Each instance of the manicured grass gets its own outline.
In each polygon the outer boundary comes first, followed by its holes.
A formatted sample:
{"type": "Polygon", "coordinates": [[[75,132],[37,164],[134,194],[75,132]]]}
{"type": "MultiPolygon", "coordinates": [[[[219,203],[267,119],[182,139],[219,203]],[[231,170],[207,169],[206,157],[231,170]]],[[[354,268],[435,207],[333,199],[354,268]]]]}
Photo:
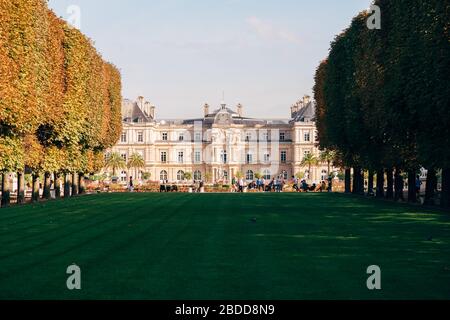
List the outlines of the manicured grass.
{"type": "Polygon", "coordinates": [[[450,215],[398,204],[335,194],[102,194],[0,210],[0,299],[272,299],[450,299],[450,215]],[[69,291],[66,287],[66,268],[74,262],[82,269],[82,290],[69,291]],[[366,268],[374,263],[382,269],[382,291],[369,291],[366,286],[366,268]]]}

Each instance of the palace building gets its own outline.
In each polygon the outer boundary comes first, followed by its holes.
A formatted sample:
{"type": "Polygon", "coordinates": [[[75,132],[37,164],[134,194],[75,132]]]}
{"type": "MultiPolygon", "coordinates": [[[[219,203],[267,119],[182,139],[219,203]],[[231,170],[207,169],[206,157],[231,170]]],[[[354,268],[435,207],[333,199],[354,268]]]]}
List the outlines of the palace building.
{"type": "Polygon", "coordinates": [[[145,172],[151,174],[150,180],[167,180],[171,182],[181,182],[185,180],[185,173],[190,173],[193,180],[202,180],[207,182],[228,183],[240,172],[247,181],[255,180],[257,173],[268,179],[282,175],[286,180],[301,172],[310,182],[319,182],[328,178],[327,163],[322,163],[311,166],[311,173],[308,165],[302,165],[303,158],[310,153],[318,158],[320,153],[316,145],[315,102],[306,96],[291,107],[290,117],[283,120],[276,120],[252,118],[244,116],[244,108],[240,103],[234,108],[230,108],[223,102],[215,109],[206,104],[203,107],[203,116],[194,119],[178,120],[158,119],[155,112],[157,108],[142,97],[138,97],[137,101],[124,100],[122,108],[123,122],[123,130],[120,140],[109,152],[118,152],[126,161],[134,153],[140,154],[146,163],[144,168],[120,171],[119,180],[125,183],[130,175],[140,180],[145,172]]]}

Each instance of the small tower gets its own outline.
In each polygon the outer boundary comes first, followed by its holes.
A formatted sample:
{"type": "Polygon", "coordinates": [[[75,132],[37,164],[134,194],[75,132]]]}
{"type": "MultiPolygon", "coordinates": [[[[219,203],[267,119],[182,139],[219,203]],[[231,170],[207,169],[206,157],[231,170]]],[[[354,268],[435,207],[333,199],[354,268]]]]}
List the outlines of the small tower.
{"type": "Polygon", "coordinates": [[[203,107],[204,114],[205,118],[209,113],[209,106],[206,102],[203,107]]]}
{"type": "Polygon", "coordinates": [[[237,112],[240,118],[244,117],[243,116],[243,108],[242,104],[239,103],[237,106],[237,112]]]}

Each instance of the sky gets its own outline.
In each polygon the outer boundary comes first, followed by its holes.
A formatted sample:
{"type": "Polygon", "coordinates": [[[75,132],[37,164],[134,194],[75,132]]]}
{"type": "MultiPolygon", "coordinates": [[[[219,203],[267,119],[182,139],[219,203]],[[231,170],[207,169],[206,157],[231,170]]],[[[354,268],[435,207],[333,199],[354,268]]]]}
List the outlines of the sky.
{"type": "Polygon", "coordinates": [[[223,96],[228,106],[234,109],[239,102],[243,105],[245,117],[288,118],[291,106],[305,94],[311,95],[315,70],[328,53],[330,43],[338,33],[350,25],[351,19],[371,4],[369,0],[95,0],[49,0],[49,6],[61,17],[69,21],[73,16],[72,5],[80,9],[80,30],[92,39],[103,58],[115,64],[121,70],[124,98],[134,99],[141,95],[156,106],[157,118],[181,119],[202,116],[204,103],[208,103],[213,108],[218,108],[223,96]]]}

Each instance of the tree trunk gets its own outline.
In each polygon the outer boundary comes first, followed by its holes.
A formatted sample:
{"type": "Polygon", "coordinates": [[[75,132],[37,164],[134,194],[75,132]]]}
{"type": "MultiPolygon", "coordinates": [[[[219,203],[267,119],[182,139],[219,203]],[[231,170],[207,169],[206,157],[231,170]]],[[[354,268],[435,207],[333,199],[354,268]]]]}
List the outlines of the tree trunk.
{"type": "Polygon", "coordinates": [[[79,192],[78,178],[78,174],[77,173],[73,173],[72,176],[72,196],[77,196],[79,192]]]}
{"type": "Polygon", "coordinates": [[[17,175],[17,204],[23,204],[25,201],[25,176],[24,172],[18,172],[17,175]]]}
{"type": "Polygon", "coordinates": [[[374,179],[374,172],[373,170],[369,170],[368,175],[368,190],[367,195],[371,196],[373,195],[374,179]]]}
{"type": "Polygon", "coordinates": [[[80,173],[79,176],[79,194],[85,194],[85,189],[86,191],[85,184],[85,178],[83,173],[80,173]]]}
{"type": "Polygon", "coordinates": [[[442,171],[442,181],[441,202],[441,206],[445,209],[449,209],[450,207],[450,168],[443,168],[442,171]]]}
{"type": "Polygon", "coordinates": [[[402,200],[404,200],[403,194],[404,184],[400,169],[396,168],[395,170],[394,179],[394,191],[395,189],[394,195],[394,199],[397,201],[401,199],[402,200]]]}
{"type": "Polygon", "coordinates": [[[361,168],[357,167],[354,167],[353,172],[353,188],[352,193],[355,194],[360,194],[361,192],[361,168]]]}
{"type": "Polygon", "coordinates": [[[408,202],[413,203],[417,202],[416,189],[415,179],[416,181],[415,172],[416,171],[410,171],[412,170],[408,171],[408,202]]]}
{"type": "Polygon", "coordinates": [[[49,200],[51,197],[50,189],[51,187],[51,176],[49,172],[46,172],[44,175],[44,183],[43,194],[43,198],[49,200]]]}
{"type": "Polygon", "coordinates": [[[331,171],[331,162],[329,161],[327,161],[327,171],[328,169],[327,173],[329,177],[331,174],[330,169],[331,171]]]}
{"type": "Polygon", "coordinates": [[[351,191],[351,170],[350,168],[346,168],[345,171],[345,193],[350,193],[351,191]]]}
{"type": "Polygon", "coordinates": [[[32,202],[38,202],[39,200],[39,193],[40,189],[39,182],[39,175],[35,174],[33,174],[32,177],[32,202]]]}
{"type": "Polygon", "coordinates": [[[394,183],[393,174],[393,170],[392,168],[388,168],[386,171],[387,181],[387,185],[386,198],[389,199],[393,199],[394,197],[394,183]]]}
{"type": "Polygon", "coordinates": [[[376,197],[379,198],[384,198],[384,171],[383,169],[379,169],[377,170],[376,193],[376,197]]]}
{"type": "Polygon", "coordinates": [[[437,181],[436,170],[433,168],[429,168],[428,170],[426,184],[425,197],[424,201],[424,205],[433,205],[435,204],[434,199],[437,181]]]}
{"type": "Polygon", "coordinates": [[[70,175],[65,173],[64,176],[64,198],[69,198],[71,196],[71,192],[70,175]]]}
{"type": "Polygon", "coordinates": [[[60,178],[60,174],[55,172],[54,175],[54,183],[55,197],[56,199],[60,199],[61,195],[60,178]]]}
{"type": "Polygon", "coordinates": [[[8,173],[3,173],[2,176],[2,190],[1,207],[9,207],[10,205],[10,174],[8,173]]]}

